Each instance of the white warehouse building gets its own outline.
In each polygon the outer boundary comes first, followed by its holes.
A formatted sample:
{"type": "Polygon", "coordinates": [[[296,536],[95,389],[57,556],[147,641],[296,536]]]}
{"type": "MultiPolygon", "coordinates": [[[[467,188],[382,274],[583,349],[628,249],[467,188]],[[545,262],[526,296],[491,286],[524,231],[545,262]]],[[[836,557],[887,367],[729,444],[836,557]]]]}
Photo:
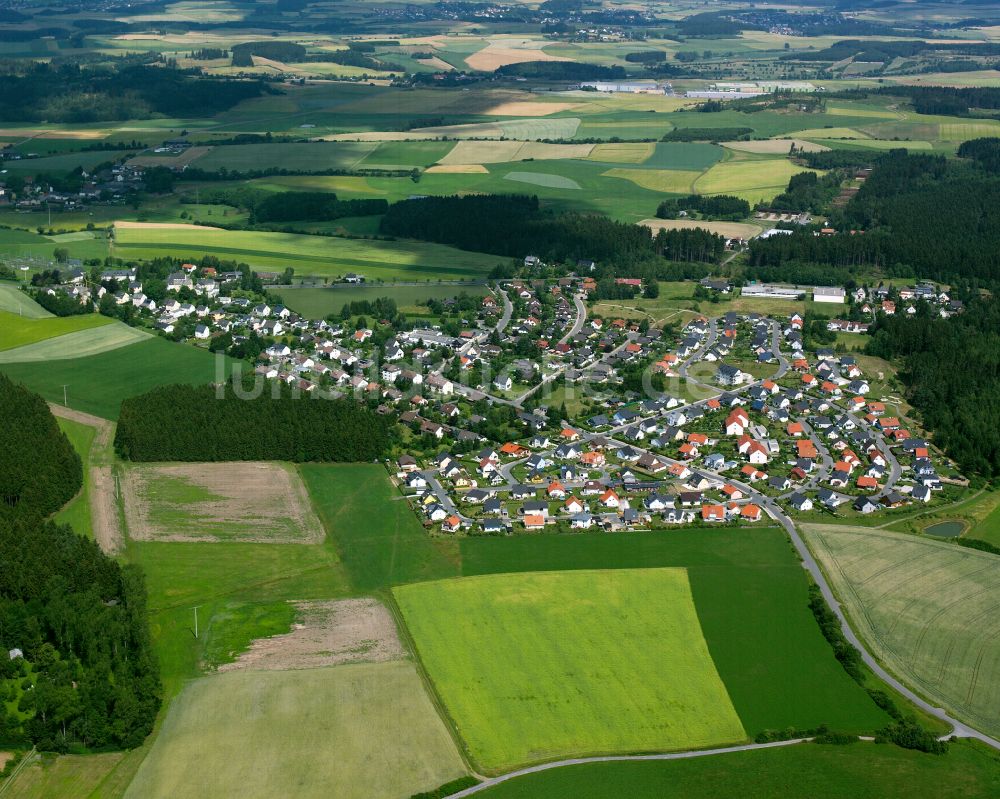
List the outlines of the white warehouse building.
{"type": "Polygon", "coordinates": [[[818,302],[844,304],[846,294],[845,289],[838,287],[830,287],[816,286],[813,290],[813,301],[818,302]]]}

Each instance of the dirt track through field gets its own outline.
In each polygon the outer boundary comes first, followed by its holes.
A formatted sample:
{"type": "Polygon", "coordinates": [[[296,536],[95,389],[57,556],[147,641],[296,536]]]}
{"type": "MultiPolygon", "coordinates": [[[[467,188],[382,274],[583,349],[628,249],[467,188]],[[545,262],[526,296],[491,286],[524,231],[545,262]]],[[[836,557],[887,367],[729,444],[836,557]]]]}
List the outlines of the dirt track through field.
{"type": "Polygon", "coordinates": [[[89,498],[92,528],[95,540],[103,551],[111,556],[122,549],[123,537],[116,499],[115,480],[110,462],[112,438],[114,433],[114,425],[108,420],[50,402],[49,409],[56,416],[95,428],[96,432],[91,446],[89,475],[90,481],[90,493],[89,498]]]}
{"type": "Polygon", "coordinates": [[[99,467],[95,466],[90,468],[91,490],[91,521],[95,539],[103,551],[108,554],[115,554],[121,550],[123,539],[116,500],[115,479],[111,467],[103,466],[99,467]]]}
{"type": "Polygon", "coordinates": [[[292,670],[361,662],[379,662],[401,659],[405,655],[392,616],[380,601],[369,598],[328,601],[296,602],[297,618],[290,633],[257,640],[233,662],[220,666],[218,671],[255,670],[292,670]]]}

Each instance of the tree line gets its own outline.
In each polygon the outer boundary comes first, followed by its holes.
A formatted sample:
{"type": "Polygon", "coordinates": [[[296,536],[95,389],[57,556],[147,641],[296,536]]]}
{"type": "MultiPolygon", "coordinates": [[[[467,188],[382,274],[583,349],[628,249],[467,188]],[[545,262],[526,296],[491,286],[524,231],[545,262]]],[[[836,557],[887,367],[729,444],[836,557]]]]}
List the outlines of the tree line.
{"type": "Polygon", "coordinates": [[[869,354],[888,359],[901,358],[903,365],[901,376],[907,386],[907,399],[919,413],[925,425],[934,432],[935,442],[953,458],[964,472],[992,477],[1000,476],[1000,429],[997,424],[1000,414],[1000,303],[996,298],[973,298],[963,313],[942,320],[932,308],[922,305],[915,316],[897,315],[880,317],[872,331],[872,337],[866,349],[869,354]]]}
{"type": "Polygon", "coordinates": [[[250,213],[249,224],[294,221],[331,221],[346,217],[376,215],[386,213],[389,203],[383,199],[363,199],[341,200],[333,192],[306,191],[272,192],[242,187],[212,190],[205,200],[247,209],[250,213]]]}
{"type": "Polygon", "coordinates": [[[881,158],[859,191],[843,209],[831,209],[830,224],[838,230],[837,236],[816,236],[806,231],[751,241],[749,260],[751,266],[778,266],[793,261],[851,268],[866,266],[881,268],[889,275],[909,275],[943,281],[970,280],[984,286],[996,284],[1000,270],[1000,176],[973,165],[939,156],[893,151],[881,158]]]}
{"type": "Polygon", "coordinates": [[[260,96],[266,91],[273,91],[260,81],[233,80],[202,77],[198,71],[186,71],[163,66],[123,65],[111,70],[84,69],[74,64],[51,65],[40,61],[20,74],[0,74],[0,118],[11,121],[84,122],[146,118],[157,113],[171,117],[202,117],[227,109],[246,99],[260,96]]]}
{"type": "Polygon", "coordinates": [[[694,194],[684,197],[667,199],[661,202],[656,211],[656,217],[664,219],[677,219],[682,212],[694,211],[709,219],[719,220],[738,221],[749,216],[751,208],[749,203],[744,199],[727,195],[717,195],[711,196],[694,194]]]}
{"type": "Polygon", "coordinates": [[[120,457],[137,461],[196,461],[267,460],[339,462],[369,461],[382,457],[387,448],[389,421],[350,399],[324,400],[307,396],[294,396],[291,389],[278,382],[267,384],[260,395],[253,397],[251,377],[238,387],[228,383],[224,387],[171,385],[123,401],[114,444],[120,457]]]}
{"type": "Polygon", "coordinates": [[[574,262],[579,259],[631,261],[661,256],[670,260],[706,262],[716,260],[725,248],[722,237],[703,230],[683,230],[661,231],[652,237],[648,228],[615,221],[607,217],[570,212],[556,213],[541,209],[537,196],[517,195],[471,195],[416,198],[394,203],[380,223],[380,232],[387,235],[420,239],[502,256],[517,257],[533,254],[554,262],[574,262]]]}
{"type": "Polygon", "coordinates": [[[145,590],[141,573],[135,567],[123,567],[69,527],[46,519],[75,495],[82,485],[81,462],[42,398],[0,374],[0,399],[7,419],[0,431],[0,635],[0,744],[13,747],[31,743],[46,751],[138,747],[150,732],[161,701],[161,689],[148,629],[145,590]],[[8,657],[12,650],[20,650],[22,656],[8,657]]]}

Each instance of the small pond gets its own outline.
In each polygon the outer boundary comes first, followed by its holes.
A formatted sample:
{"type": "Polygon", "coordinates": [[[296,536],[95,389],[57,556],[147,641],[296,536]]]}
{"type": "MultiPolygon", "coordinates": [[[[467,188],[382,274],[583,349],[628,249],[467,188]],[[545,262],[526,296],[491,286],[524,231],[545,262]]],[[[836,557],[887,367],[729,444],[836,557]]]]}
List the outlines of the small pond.
{"type": "Polygon", "coordinates": [[[924,532],[935,537],[957,537],[964,531],[964,523],[957,521],[945,521],[930,526],[924,529],[924,532]]]}

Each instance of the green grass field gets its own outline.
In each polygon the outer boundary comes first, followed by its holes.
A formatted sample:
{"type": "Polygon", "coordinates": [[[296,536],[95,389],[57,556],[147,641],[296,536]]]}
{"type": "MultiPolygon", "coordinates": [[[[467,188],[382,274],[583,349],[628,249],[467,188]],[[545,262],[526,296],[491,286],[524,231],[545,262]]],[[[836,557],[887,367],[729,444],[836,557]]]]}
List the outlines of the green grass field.
{"type": "MultiPolygon", "coordinates": [[[[72,152],[37,158],[19,160],[5,161],[4,168],[11,172],[20,174],[53,173],[69,172],[79,167],[89,170],[100,164],[114,162],[126,155],[126,151],[89,151],[85,152],[72,152]]],[[[25,152],[34,152],[30,147],[30,143],[20,149],[25,152]]]]}
{"type": "Polygon", "coordinates": [[[91,448],[96,432],[96,428],[71,420],[56,417],[59,427],[67,436],[74,449],[79,455],[83,463],[83,484],[81,492],[52,517],[57,522],[70,525],[76,532],[89,538],[93,537],[89,499],[90,481],[89,468],[91,448]]]}
{"type": "Polygon", "coordinates": [[[335,547],[350,585],[358,592],[382,591],[396,585],[465,575],[580,569],[686,567],[706,642],[746,732],[752,736],[765,729],[808,728],[824,723],[833,728],[860,732],[875,730],[888,720],[839,666],[808,609],[807,580],[786,537],[779,529],[699,531],[697,536],[673,530],[627,537],[595,533],[498,538],[431,538],[388,481],[383,468],[373,465],[305,465],[299,466],[317,512],[326,529],[328,545],[335,547]]]}
{"type": "Polygon", "coordinates": [[[477,253],[465,252],[446,246],[419,242],[354,240],[340,238],[269,232],[217,230],[193,227],[189,229],[164,229],[132,228],[118,229],[116,236],[116,249],[124,257],[149,258],[166,255],[193,258],[206,253],[241,261],[259,268],[280,271],[290,266],[300,275],[341,276],[348,272],[360,273],[371,279],[433,280],[482,277],[502,259],[477,253]]]}
{"type": "Polygon", "coordinates": [[[429,299],[443,299],[452,298],[464,293],[473,296],[481,296],[487,292],[485,285],[388,285],[371,286],[341,286],[325,288],[305,287],[300,288],[282,287],[278,291],[285,305],[296,312],[313,319],[323,318],[330,314],[339,313],[346,303],[385,297],[395,300],[400,310],[413,313],[426,313],[428,309],[417,305],[429,299]]]}
{"type": "Polygon", "coordinates": [[[1000,558],[926,537],[917,537],[883,530],[825,525],[806,525],[803,532],[862,636],[874,653],[892,671],[963,720],[993,735],[1000,731],[1000,621],[995,610],[1000,606],[1000,558]]]}
{"type": "Polygon", "coordinates": [[[0,310],[0,351],[8,350],[71,333],[100,327],[114,322],[111,318],[95,314],[87,314],[64,317],[38,318],[34,319],[11,312],[0,310]]]}
{"type": "Polygon", "coordinates": [[[382,142],[362,159],[359,166],[363,168],[384,168],[395,169],[427,167],[435,163],[445,156],[454,146],[451,142],[417,141],[404,142],[382,142]]]}
{"type": "Polygon", "coordinates": [[[34,390],[50,401],[62,403],[64,385],[69,399],[69,407],[109,419],[117,419],[122,399],[146,392],[156,386],[175,383],[204,384],[218,380],[217,370],[227,374],[233,363],[227,359],[218,359],[205,350],[155,337],[107,352],[86,357],[40,362],[0,364],[0,370],[34,390]]]}
{"type": "Polygon", "coordinates": [[[851,746],[826,746],[810,744],[673,761],[600,763],[560,768],[512,780],[477,794],[484,799],[548,799],[567,797],[578,799],[603,799],[614,796],[635,799],[721,799],[725,797],[750,797],[754,799],[788,799],[793,796],[814,799],[911,799],[918,787],[921,795],[952,799],[995,796],[1000,790],[1000,771],[996,753],[968,741],[953,744],[945,756],[928,755],[891,746],[859,743],[851,746]]]}
{"type": "MultiPolygon", "coordinates": [[[[65,245],[58,245],[52,238],[25,230],[4,228],[0,228],[0,253],[15,256],[30,256],[47,259],[52,258],[54,247],[65,246],[71,257],[83,259],[90,258],[105,258],[108,254],[108,244],[105,239],[91,238],[66,243],[65,245]]],[[[28,215],[12,215],[5,218],[5,224],[24,223],[28,215]]],[[[59,219],[55,218],[54,224],[59,225],[59,219]]]]}
{"type": "Polygon", "coordinates": [[[127,756],[120,752],[98,754],[76,755],[45,755],[26,767],[11,784],[3,783],[5,798],[22,799],[87,799],[92,796],[121,796],[120,792],[115,791],[114,781],[109,777],[127,756]]]}
{"type": "Polygon", "coordinates": [[[694,184],[696,192],[702,194],[728,194],[741,197],[752,203],[763,200],[769,200],[785,189],[791,176],[804,171],[813,171],[798,166],[783,158],[775,159],[731,160],[719,163],[707,170],[694,184]]]}
{"type": "Polygon", "coordinates": [[[558,189],[581,190],[581,186],[571,178],[550,173],[518,171],[510,171],[503,178],[512,182],[526,183],[535,186],[558,189]]]}
{"type": "Polygon", "coordinates": [[[808,728],[824,723],[834,729],[871,732],[889,720],[841,669],[808,609],[807,579],[784,533],[776,527],[756,530],[669,531],[632,536],[612,536],[604,534],[575,534],[516,537],[512,539],[470,538],[461,540],[461,573],[465,575],[559,569],[617,569],[671,566],[686,568],[702,629],[713,660],[747,733],[752,736],[765,729],[808,728]]]}
{"type": "Polygon", "coordinates": [[[278,143],[217,146],[195,161],[193,166],[209,171],[223,169],[238,171],[258,170],[274,167],[291,170],[316,171],[327,169],[351,169],[376,149],[376,143],[354,142],[311,142],[307,143],[278,143]]]}
{"type": "Polygon", "coordinates": [[[420,790],[429,790],[466,772],[450,735],[435,710],[412,662],[400,661],[275,672],[236,672],[206,677],[191,683],[172,704],[152,749],[125,795],[131,799],[165,799],[180,796],[202,799],[233,796],[266,798],[293,794],[304,799],[335,796],[339,799],[398,799],[420,790]]]}
{"type": "Polygon", "coordinates": [[[54,315],[39,305],[19,288],[19,284],[12,283],[8,281],[0,281],[0,311],[11,313],[30,319],[38,319],[49,318],[54,315]]]}
{"type": "Polygon", "coordinates": [[[274,606],[264,615],[251,613],[249,608],[302,599],[329,599],[346,595],[348,589],[343,569],[333,548],[324,544],[276,546],[272,544],[240,543],[211,544],[197,543],[129,542],[127,549],[128,561],[142,566],[147,580],[152,633],[160,660],[161,671],[167,697],[175,695],[186,681],[201,674],[203,665],[221,662],[219,654],[245,649],[254,638],[273,633],[274,606]],[[201,639],[193,638],[193,606],[200,606],[201,639]]]}
{"type": "Polygon", "coordinates": [[[1000,546],[1000,502],[996,502],[990,512],[982,519],[977,521],[966,533],[970,538],[975,538],[986,541],[995,545],[1000,546]]]}
{"type": "Polygon", "coordinates": [[[494,575],[417,584],[394,589],[394,594],[422,661],[475,762],[488,770],[504,771],[517,764],[571,755],[694,748],[744,739],[746,735],[713,664],[701,630],[685,572],[681,569],[633,569],[494,575]]]}
{"type": "MultiPolygon", "coordinates": [[[[9,349],[0,351],[0,364],[39,362],[81,358],[111,351],[150,338],[152,334],[148,332],[105,317],[99,317],[108,321],[97,326],[66,333],[9,349]]],[[[63,319],[87,318],[85,317],[67,317],[63,319]]],[[[40,319],[38,324],[49,321],[40,319]]]]}
{"type": "Polygon", "coordinates": [[[328,539],[335,547],[349,575],[352,587],[359,592],[371,592],[398,584],[457,575],[457,565],[446,549],[454,549],[454,541],[432,541],[413,512],[391,484],[382,466],[366,464],[327,465],[323,464],[302,464],[300,469],[315,509],[327,532],[328,539]]]}
{"type": "MultiPolygon", "coordinates": [[[[674,169],[653,170],[629,165],[630,173],[619,177],[612,170],[623,165],[583,159],[560,158],[525,162],[489,163],[486,173],[424,173],[417,185],[409,178],[346,176],[280,176],[263,178],[250,184],[256,187],[277,190],[301,189],[334,191],[342,198],[383,198],[391,202],[405,199],[416,193],[435,196],[462,193],[508,193],[529,191],[537,195],[546,206],[558,210],[572,210],[605,213],[617,219],[636,222],[654,215],[658,202],[662,199],[660,186],[667,179],[676,183],[687,172],[674,169]],[[510,173],[535,173],[565,180],[541,179],[525,186],[506,178],[510,173]],[[663,175],[649,188],[637,181],[653,182],[656,175],[663,175]],[[637,176],[631,183],[633,169],[637,176]]],[[[679,191],[690,192],[690,182],[701,173],[691,170],[691,177],[679,191]]]]}

